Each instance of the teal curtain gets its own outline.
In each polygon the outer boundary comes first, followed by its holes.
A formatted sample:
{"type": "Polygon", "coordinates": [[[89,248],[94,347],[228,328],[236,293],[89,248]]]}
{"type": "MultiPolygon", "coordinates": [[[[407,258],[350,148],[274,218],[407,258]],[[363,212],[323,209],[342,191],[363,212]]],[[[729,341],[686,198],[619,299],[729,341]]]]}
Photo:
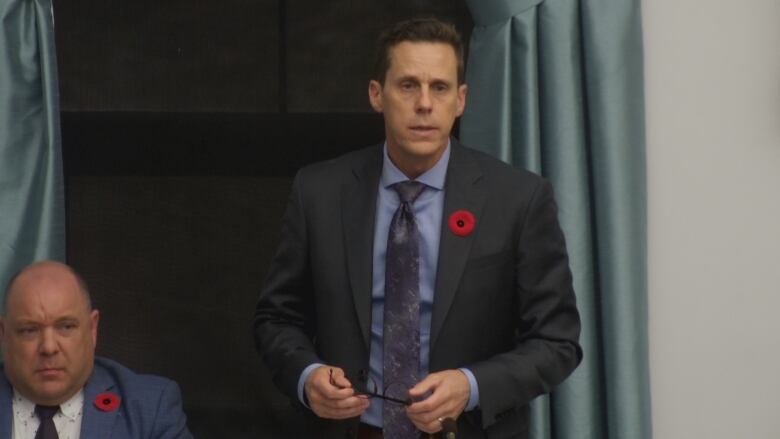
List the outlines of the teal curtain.
{"type": "Polygon", "coordinates": [[[470,43],[466,77],[469,87],[466,110],[461,122],[461,137],[465,144],[480,148],[512,164],[542,174],[553,183],[560,209],[559,217],[566,234],[578,303],[583,319],[582,343],[585,359],[575,373],[550,395],[537,398],[532,405],[532,439],[649,439],[651,435],[647,329],[646,232],[646,202],[642,44],[639,0],[468,0],[475,24],[470,43]]]}
{"type": "Polygon", "coordinates": [[[65,228],[56,59],[54,42],[52,5],[51,0],[0,0],[0,286],[1,296],[9,278],[22,267],[36,260],[45,259],[65,260],[65,228]]]}

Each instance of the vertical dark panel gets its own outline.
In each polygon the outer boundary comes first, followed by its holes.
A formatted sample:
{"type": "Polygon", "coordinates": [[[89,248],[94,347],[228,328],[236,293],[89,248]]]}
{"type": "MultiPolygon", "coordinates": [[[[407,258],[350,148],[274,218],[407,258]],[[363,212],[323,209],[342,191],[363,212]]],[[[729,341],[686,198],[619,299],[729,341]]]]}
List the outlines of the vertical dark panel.
{"type": "Polygon", "coordinates": [[[279,44],[278,48],[279,58],[278,68],[279,72],[279,84],[278,91],[279,95],[278,102],[278,109],[279,113],[287,113],[288,109],[288,96],[287,92],[288,88],[287,83],[288,83],[287,54],[287,0],[278,0],[278,38],[279,44]]]}
{"type": "Polygon", "coordinates": [[[56,30],[62,109],[70,111],[96,110],[103,111],[276,111],[278,107],[278,13],[276,0],[168,0],[164,1],[146,0],[123,1],[69,0],[55,4],[56,30]]]}
{"type": "Polygon", "coordinates": [[[238,437],[234,433],[269,427],[275,406],[288,404],[273,387],[268,374],[255,351],[250,329],[254,303],[267,266],[277,246],[281,216],[290,186],[290,178],[240,177],[134,177],[95,176],[70,178],[68,186],[70,223],[68,257],[69,263],[82,273],[90,286],[95,307],[101,311],[98,353],[116,359],[138,371],[160,374],[173,378],[180,384],[193,431],[220,433],[213,435],[200,434],[195,437],[238,437]]]}

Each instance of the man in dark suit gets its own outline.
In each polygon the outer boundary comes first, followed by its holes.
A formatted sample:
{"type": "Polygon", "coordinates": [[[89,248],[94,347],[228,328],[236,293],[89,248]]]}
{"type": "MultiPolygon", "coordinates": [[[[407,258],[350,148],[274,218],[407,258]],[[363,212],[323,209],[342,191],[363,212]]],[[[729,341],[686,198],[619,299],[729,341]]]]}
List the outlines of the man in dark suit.
{"type": "Polygon", "coordinates": [[[0,337],[4,362],[0,364],[0,437],[14,439],[94,438],[119,439],[187,439],[192,437],[187,428],[178,386],[172,381],[160,377],[137,374],[113,361],[94,356],[99,316],[98,311],[91,308],[89,293],[83,280],[69,267],[61,263],[45,261],[33,264],[24,269],[11,280],[4,296],[4,313],[0,320],[0,337]]]}
{"type": "Polygon", "coordinates": [[[280,246],[258,300],[254,322],[256,345],[279,387],[307,412],[317,437],[366,437],[408,438],[441,431],[448,419],[457,419],[459,438],[528,437],[528,405],[532,398],[549,391],[573,371],[582,356],[578,341],[580,325],[565,246],[550,185],[543,179],[459,144],[450,134],[454,120],[464,112],[466,94],[461,40],[453,27],[431,19],[403,21],[381,37],[374,78],[369,85],[370,105],[385,117],[386,143],[301,169],[295,179],[284,218],[280,246]],[[407,371],[408,357],[418,362],[417,370],[407,371]]]}

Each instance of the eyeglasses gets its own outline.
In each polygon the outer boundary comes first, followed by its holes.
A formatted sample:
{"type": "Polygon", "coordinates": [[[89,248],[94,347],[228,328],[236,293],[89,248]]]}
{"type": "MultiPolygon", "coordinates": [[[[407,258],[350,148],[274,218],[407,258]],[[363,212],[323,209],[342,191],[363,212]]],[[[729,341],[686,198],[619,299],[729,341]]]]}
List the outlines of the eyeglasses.
{"type": "MultiPolygon", "coordinates": [[[[344,377],[351,382],[356,395],[372,397],[378,398],[383,400],[408,406],[415,402],[409,395],[409,387],[400,383],[389,383],[384,391],[380,391],[376,383],[363,369],[358,372],[358,380],[353,380],[347,375],[344,377]]],[[[329,376],[330,384],[336,386],[333,376],[333,369],[329,369],[329,376]]]]}

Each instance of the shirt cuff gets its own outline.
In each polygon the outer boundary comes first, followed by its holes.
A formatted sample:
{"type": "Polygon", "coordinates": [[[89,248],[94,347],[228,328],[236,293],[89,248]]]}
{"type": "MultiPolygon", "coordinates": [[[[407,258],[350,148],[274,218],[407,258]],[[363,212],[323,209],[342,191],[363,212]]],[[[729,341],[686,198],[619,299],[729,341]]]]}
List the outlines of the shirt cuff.
{"type": "Polygon", "coordinates": [[[308,401],[304,393],[304,386],[306,381],[308,377],[317,367],[324,366],[324,364],[318,363],[314,363],[306,367],[304,370],[303,370],[299,379],[297,388],[299,401],[306,407],[309,408],[308,401]]]}
{"type": "Polygon", "coordinates": [[[479,392],[477,382],[475,377],[472,372],[468,369],[464,368],[459,368],[466,376],[468,380],[470,389],[470,396],[464,411],[469,411],[474,409],[478,406],[479,402],[479,392]]]}

